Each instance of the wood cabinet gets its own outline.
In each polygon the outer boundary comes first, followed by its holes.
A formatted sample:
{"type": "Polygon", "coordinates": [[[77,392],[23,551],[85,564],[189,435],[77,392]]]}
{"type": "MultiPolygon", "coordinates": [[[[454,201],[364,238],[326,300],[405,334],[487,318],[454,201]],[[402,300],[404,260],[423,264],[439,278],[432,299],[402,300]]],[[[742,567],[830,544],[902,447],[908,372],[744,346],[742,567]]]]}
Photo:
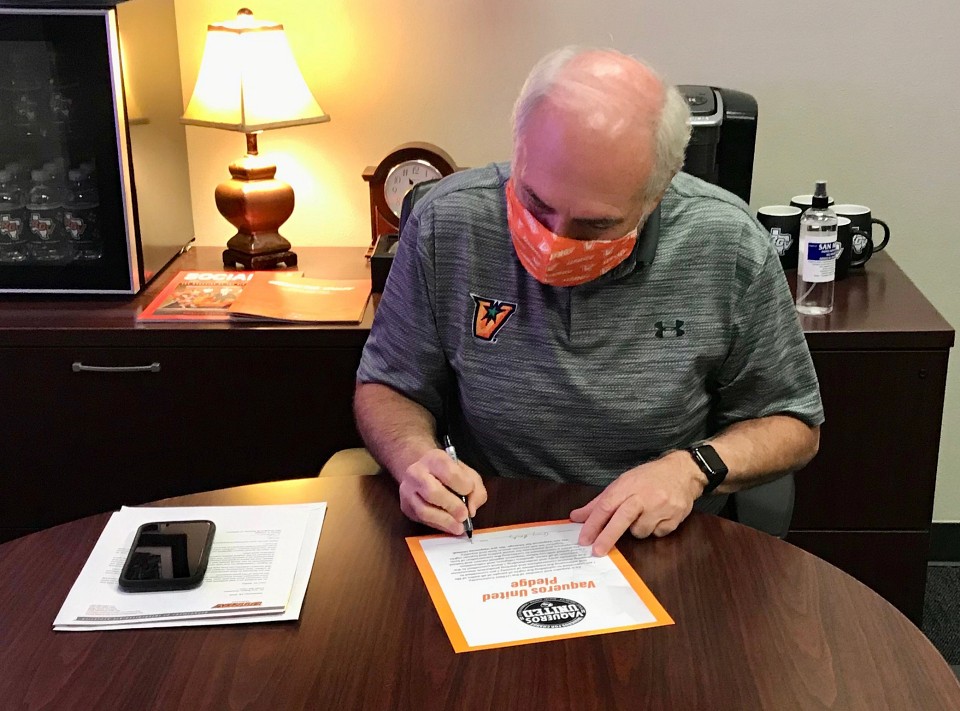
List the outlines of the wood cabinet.
{"type": "MultiPolygon", "coordinates": [[[[358,326],[306,326],[220,323],[138,324],[135,317],[178,269],[219,269],[219,248],[197,248],[180,257],[143,295],[131,300],[0,300],[0,408],[5,415],[0,463],[0,540],[101,511],[176,495],[247,483],[313,476],[334,451],[362,444],[353,424],[351,405],[355,371],[373,318],[372,304],[358,326]],[[159,372],[74,372],[73,363],[98,366],[159,365],[159,372]]],[[[836,286],[836,306],[831,316],[802,318],[820,380],[826,414],[819,456],[797,476],[796,510],[789,540],[840,567],[876,590],[918,623],[921,617],[948,356],[955,332],[887,255],[881,254],[836,286]]],[[[370,274],[362,248],[298,248],[302,271],[327,278],[362,278],[370,274]]]]}
{"type": "MultiPolygon", "coordinates": [[[[113,301],[5,300],[0,303],[0,407],[5,414],[3,455],[0,459],[0,541],[93,513],[174,495],[242,484],[315,475],[329,456],[339,449],[361,445],[350,411],[355,373],[375,309],[370,305],[360,326],[315,326],[215,323],[138,324],[135,317],[178,269],[219,269],[219,249],[197,248],[184,255],[139,298],[113,301]],[[141,372],[76,371],[74,364],[101,368],[157,365],[141,372]]],[[[362,278],[369,273],[362,248],[298,249],[303,272],[330,278],[362,278]]]]}
{"type": "Polygon", "coordinates": [[[835,284],[835,312],[825,317],[801,318],[817,371],[826,415],[819,455],[796,477],[797,497],[789,541],[840,567],[884,596],[919,625],[921,620],[949,350],[954,341],[954,331],[886,254],[879,254],[862,270],[853,270],[848,278],[835,284]]]}

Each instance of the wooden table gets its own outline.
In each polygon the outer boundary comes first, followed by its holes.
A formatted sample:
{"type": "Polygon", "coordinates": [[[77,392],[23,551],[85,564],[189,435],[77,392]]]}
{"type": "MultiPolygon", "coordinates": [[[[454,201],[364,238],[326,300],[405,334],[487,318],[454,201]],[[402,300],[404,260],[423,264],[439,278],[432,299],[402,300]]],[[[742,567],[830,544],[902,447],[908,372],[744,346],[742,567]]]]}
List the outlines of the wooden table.
{"type": "MultiPolygon", "coordinates": [[[[789,544],[729,521],[694,513],[675,534],[661,540],[623,539],[618,546],[677,623],[672,626],[455,655],[403,539],[426,532],[399,513],[394,482],[382,476],[333,479],[307,479],[249,486],[164,500],[161,505],[227,505],[327,501],[329,506],[300,622],[106,632],[53,633],[51,623],[109,516],[96,515],[0,545],[0,707],[40,709],[468,709],[791,709],[800,708],[885,709],[960,709],[960,685],[945,661],[915,626],[879,596],[834,567],[789,544]]],[[[478,527],[561,518],[596,494],[593,488],[548,482],[492,479],[487,481],[490,501],[475,519],[478,527]]]]}

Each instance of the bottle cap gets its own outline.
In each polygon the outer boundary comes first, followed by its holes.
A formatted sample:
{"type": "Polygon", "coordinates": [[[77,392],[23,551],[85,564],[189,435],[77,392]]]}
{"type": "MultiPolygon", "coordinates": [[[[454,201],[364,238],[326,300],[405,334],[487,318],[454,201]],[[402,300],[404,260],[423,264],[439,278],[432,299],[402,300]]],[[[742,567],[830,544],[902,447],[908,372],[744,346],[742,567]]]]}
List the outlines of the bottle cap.
{"type": "Polygon", "coordinates": [[[812,208],[829,208],[829,198],[826,187],[826,181],[817,181],[814,193],[812,199],[812,208]]]}

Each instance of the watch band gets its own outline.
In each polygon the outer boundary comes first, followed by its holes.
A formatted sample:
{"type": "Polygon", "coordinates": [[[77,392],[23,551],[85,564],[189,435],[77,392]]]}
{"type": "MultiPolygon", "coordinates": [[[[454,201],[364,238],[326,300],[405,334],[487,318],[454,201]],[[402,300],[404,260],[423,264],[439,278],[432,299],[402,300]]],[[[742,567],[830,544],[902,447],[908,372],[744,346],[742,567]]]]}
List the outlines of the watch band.
{"type": "Polygon", "coordinates": [[[703,490],[702,495],[708,494],[715,490],[724,480],[729,472],[728,468],[714,448],[710,445],[705,443],[692,446],[687,449],[702,472],[706,475],[708,482],[703,490]]]}

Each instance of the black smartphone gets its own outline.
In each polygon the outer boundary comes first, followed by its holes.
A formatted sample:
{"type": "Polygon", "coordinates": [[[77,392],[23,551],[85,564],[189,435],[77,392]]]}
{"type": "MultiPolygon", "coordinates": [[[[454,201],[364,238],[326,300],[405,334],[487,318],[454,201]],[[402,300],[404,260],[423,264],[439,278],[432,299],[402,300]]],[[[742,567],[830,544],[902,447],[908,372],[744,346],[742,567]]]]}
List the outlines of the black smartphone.
{"type": "Polygon", "coordinates": [[[215,524],[207,519],[186,521],[171,521],[146,523],[139,527],[123,567],[119,580],[120,588],[128,592],[150,592],[189,589],[199,585],[204,577],[215,532],[215,524]]]}

